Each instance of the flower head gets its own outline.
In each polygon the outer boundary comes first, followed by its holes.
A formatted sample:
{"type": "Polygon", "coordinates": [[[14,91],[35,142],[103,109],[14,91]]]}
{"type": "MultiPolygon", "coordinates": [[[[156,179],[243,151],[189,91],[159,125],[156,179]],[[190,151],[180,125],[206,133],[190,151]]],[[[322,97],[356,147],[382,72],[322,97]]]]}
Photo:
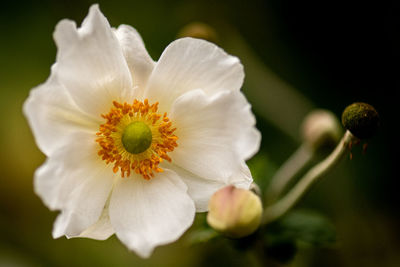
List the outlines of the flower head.
{"type": "Polygon", "coordinates": [[[192,223],[196,211],[206,211],[209,198],[218,189],[230,183],[247,189],[253,180],[244,161],[258,150],[261,134],[254,128],[255,120],[250,110],[250,106],[240,91],[244,76],[242,65],[237,58],[229,55],[213,44],[203,40],[185,38],[174,41],[166,48],[158,61],[154,62],[148,54],[140,36],[134,28],[123,25],[113,29],[95,4],[79,29],[73,21],[63,20],[57,25],[54,36],[58,50],[55,64],[47,81],[33,90],[24,105],[24,111],[39,147],[47,157],[46,161],[35,173],[35,191],[50,209],[62,211],[54,224],[53,237],[85,237],[103,240],[115,233],[124,244],[143,257],[148,257],[156,246],[172,242],[179,238],[192,223]]]}

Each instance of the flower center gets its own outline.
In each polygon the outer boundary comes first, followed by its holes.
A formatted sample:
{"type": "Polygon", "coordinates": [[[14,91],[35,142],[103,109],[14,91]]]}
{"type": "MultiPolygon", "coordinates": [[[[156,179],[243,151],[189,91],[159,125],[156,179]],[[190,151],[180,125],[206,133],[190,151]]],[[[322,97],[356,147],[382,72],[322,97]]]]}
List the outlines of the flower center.
{"type": "Polygon", "coordinates": [[[144,179],[148,180],[154,177],[154,172],[161,172],[164,170],[158,166],[163,160],[172,161],[167,153],[172,151],[178,146],[177,141],[178,137],[172,133],[177,129],[172,127],[172,123],[167,116],[167,112],[162,115],[157,113],[158,103],[150,105],[146,98],[143,102],[136,100],[131,104],[126,103],[122,104],[118,102],[114,101],[109,113],[100,115],[107,121],[99,126],[99,132],[95,133],[98,137],[96,140],[100,147],[98,154],[107,164],[112,163],[114,164],[113,170],[115,174],[120,171],[122,177],[129,177],[132,171],[141,175],[144,179]]]}
{"type": "Polygon", "coordinates": [[[147,125],[147,124],[141,121],[135,121],[126,126],[123,132],[122,137],[122,143],[125,149],[129,152],[133,154],[137,154],[141,153],[145,151],[150,147],[152,140],[152,134],[151,130],[147,125]]]}

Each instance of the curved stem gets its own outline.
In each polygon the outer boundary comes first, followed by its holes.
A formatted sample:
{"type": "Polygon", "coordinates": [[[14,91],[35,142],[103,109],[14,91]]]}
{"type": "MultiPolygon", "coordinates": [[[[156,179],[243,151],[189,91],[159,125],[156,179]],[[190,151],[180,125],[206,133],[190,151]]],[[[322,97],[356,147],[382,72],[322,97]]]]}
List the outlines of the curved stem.
{"type": "Polygon", "coordinates": [[[263,223],[264,224],[274,221],[287,212],[290,208],[294,206],[300,198],[313,183],[319,178],[329,171],[346,153],[350,144],[357,139],[347,130],[340,142],[332,153],[328,156],[321,162],[316,165],[308,171],[290,191],[281,199],[277,203],[272,205],[268,207],[264,210],[263,223]]]}
{"type": "Polygon", "coordinates": [[[314,153],[310,149],[309,147],[303,144],[297,149],[279,169],[273,177],[269,186],[266,191],[265,196],[265,202],[267,205],[273,202],[278,199],[287,186],[296,176],[310,161],[313,157],[314,153]]]}

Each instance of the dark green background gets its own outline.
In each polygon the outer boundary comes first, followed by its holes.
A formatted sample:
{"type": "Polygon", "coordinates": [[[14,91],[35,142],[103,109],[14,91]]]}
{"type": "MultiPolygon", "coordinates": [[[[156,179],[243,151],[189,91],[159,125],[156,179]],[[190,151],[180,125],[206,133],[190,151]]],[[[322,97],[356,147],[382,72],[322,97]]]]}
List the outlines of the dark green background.
{"type": "MultiPolygon", "coordinates": [[[[299,205],[322,212],[329,217],[337,228],[338,242],[334,247],[318,249],[303,248],[290,266],[400,266],[399,214],[398,210],[399,196],[397,184],[398,171],[394,169],[398,159],[396,126],[399,122],[397,108],[399,81],[398,66],[399,44],[395,38],[399,33],[398,3],[383,1],[368,4],[363,1],[214,1],[201,1],[100,1],[100,7],[112,26],[127,24],[134,26],[141,34],[151,55],[157,59],[166,45],[175,39],[178,31],[191,21],[204,21],[221,33],[220,45],[230,53],[240,57],[244,53],[228,40],[231,33],[239,34],[261,62],[308,99],[313,106],[331,110],[339,116],[346,105],[356,101],[365,101],[375,106],[380,113],[382,121],[380,132],[370,141],[367,155],[362,155],[360,146],[355,148],[353,161],[346,159],[310,191],[299,205]]],[[[63,18],[70,18],[80,24],[93,1],[3,1],[0,8],[0,149],[0,266],[200,266],[209,252],[206,246],[187,247],[182,240],[174,244],[158,248],[150,260],[143,260],[127,250],[115,237],[103,242],[84,239],[51,239],[51,230],[56,213],[50,212],[33,192],[32,179],[34,171],[45,159],[34,143],[33,137],[21,112],[22,105],[31,88],[46,81],[57,50],[51,37],[56,23],[63,18]]],[[[257,158],[266,157],[266,169],[275,169],[298,147],[298,133],[283,133],[267,120],[262,109],[254,108],[263,137],[262,148],[257,158]]],[[[225,260],[234,264],[238,256],[230,250],[223,250],[219,262],[208,262],[209,266],[216,266],[225,260]]],[[[258,105],[274,100],[274,95],[269,93],[269,84],[262,84],[266,99],[258,98],[258,105]]],[[[260,88],[251,87],[247,79],[243,89],[249,96],[260,88]]],[[[279,105],[294,113],[297,108],[282,101],[279,105]]],[[[253,72],[244,65],[249,79],[253,72]]],[[[242,58],[244,64],[249,59],[242,58]]]]}

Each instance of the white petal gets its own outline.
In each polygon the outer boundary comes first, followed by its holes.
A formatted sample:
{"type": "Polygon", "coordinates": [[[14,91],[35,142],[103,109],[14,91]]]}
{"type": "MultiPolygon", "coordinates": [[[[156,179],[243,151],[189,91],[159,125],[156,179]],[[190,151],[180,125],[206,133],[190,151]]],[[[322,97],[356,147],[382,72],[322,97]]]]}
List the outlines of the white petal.
{"type": "Polygon", "coordinates": [[[178,137],[178,146],[174,151],[169,154],[173,163],[197,175],[208,179],[221,178],[225,182],[235,173],[239,172],[243,161],[258,148],[259,142],[259,135],[254,139],[247,135],[252,129],[255,131],[254,125],[255,121],[253,116],[250,111],[250,106],[240,92],[226,91],[220,93],[210,98],[200,90],[196,90],[187,93],[176,100],[171,112],[170,117],[177,129],[175,133],[178,137]],[[241,142],[246,142],[247,146],[243,146],[241,142]]]}
{"type": "Polygon", "coordinates": [[[123,179],[119,179],[112,193],[110,205],[110,214],[111,222],[118,238],[129,248],[142,257],[149,257],[153,250],[156,246],[172,242],[178,239],[192,223],[195,215],[195,207],[193,202],[187,194],[187,187],[173,171],[167,170],[148,181],[139,176],[123,179]]]}
{"type": "Polygon", "coordinates": [[[107,20],[100,11],[97,5],[92,5],[88,15],[82,24],[82,27],[78,29],[73,21],[65,20],[59,22],[54,33],[54,38],[58,47],[57,60],[54,70],[59,80],[67,89],[76,103],[81,109],[94,116],[98,116],[109,111],[113,100],[121,102],[132,100],[133,88],[129,70],[118,41],[107,20]]]}
{"type": "Polygon", "coordinates": [[[232,93],[228,98],[235,98],[230,105],[229,111],[235,119],[235,131],[237,131],[237,135],[234,139],[236,151],[240,155],[243,160],[248,160],[257,153],[260,147],[261,141],[261,134],[255,126],[256,122],[255,118],[251,110],[251,106],[246,99],[242,92],[232,93]]]}
{"type": "Polygon", "coordinates": [[[109,216],[109,209],[107,203],[105,208],[104,208],[102,213],[99,219],[96,223],[92,225],[79,235],[78,237],[83,237],[95,239],[100,240],[105,240],[109,238],[113,233],[114,235],[114,230],[112,227],[111,222],[109,216]]]}
{"type": "MultiPolygon", "coordinates": [[[[85,181],[78,185],[76,181],[73,181],[75,184],[72,190],[67,195],[68,199],[63,205],[61,214],[57,218],[53,230],[53,236],[55,239],[64,235],[70,238],[79,236],[91,226],[99,221],[101,215],[105,205],[107,197],[109,196],[112,186],[112,176],[101,173],[93,171],[79,172],[79,177],[85,181]]],[[[78,177],[72,177],[75,179],[78,177]]]]}
{"type": "MultiPolygon", "coordinates": [[[[154,67],[155,63],[148,54],[142,39],[140,35],[133,27],[126,25],[120,25],[115,32],[121,46],[124,55],[129,67],[131,75],[133,78],[133,84],[139,88],[140,93],[143,93],[145,87],[148,79],[154,67]]],[[[138,99],[142,96],[137,95],[138,99]]]]}
{"type": "Polygon", "coordinates": [[[54,159],[53,160],[48,158],[45,163],[36,170],[34,176],[34,188],[35,192],[42,200],[49,209],[54,210],[60,209],[63,205],[63,201],[60,201],[58,193],[65,177],[62,172],[63,170],[59,161],[54,159]]]}
{"type": "Polygon", "coordinates": [[[159,101],[159,106],[161,111],[168,111],[175,99],[186,92],[196,89],[202,89],[207,95],[212,95],[221,91],[226,90],[239,91],[244,79],[243,67],[238,58],[229,55],[220,48],[213,44],[204,40],[189,38],[184,38],[172,42],[164,51],[154,69],[150,77],[148,86],[145,97],[154,102],[159,101]]]}
{"type": "Polygon", "coordinates": [[[241,167],[239,172],[231,176],[229,180],[229,183],[234,185],[238,188],[249,189],[253,181],[253,179],[250,170],[244,161],[243,163],[242,161],[241,167]]]}
{"type": "Polygon", "coordinates": [[[90,116],[79,109],[71,98],[68,92],[58,81],[56,77],[52,73],[48,80],[43,84],[32,90],[29,97],[25,102],[23,108],[24,114],[27,118],[35,137],[38,146],[48,157],[61,146],[64,145],[65,139],[72,133],[76,131],[97,131],[100,124],[98,120],[90,116]]]}
{"type": "Polygon", "coordinates": [[[94,141],[96,137],[94,134],[82,133],[75,133],[70,135],[68,144],[62,147],[49,158],[35,173],[35,191],[43,200],[50,209],[58,209],[62,211],[56,221],[53,231],[53,237],[59,237],[66,234],[69,237],[78,236],[90,226],[97,222],[104,208],[107,199],[110,193],[114,179],[114,175],[111,168],[104,163],[97,154],[97,145],[94,141]]]}
{"type": "Polygon", "coordinates": [[[242,141],[236,143],[235,142],[237,151],[242,155],[242,156],[244,160],[247,160],[254,156],[258,151],[260,147],[261,141],[261,133],[254,127],[250,127],[245,131],[241,132],[241,136],[237,138],[242,141]]]}
{"type": "Polygon", "coordinates": [[[252,181],[251,175],[249,170],[245,164],[243,163],[241,171],[232,175],[228,180],[229,181],[224,182],[220,179],[213,177],[215,179],[207,179],[196,175],[192,173],[173,164],[169,164],[168,167],[176,172],[180,176],[183,181],[188,187],[188,194],[193,200],[196,206],[196,212],[203,212],[208,210],[208,204],[209,200],[214,193],[219,189],[228,185],[234,185],[239,188],[248,189],[252,181]]]}

